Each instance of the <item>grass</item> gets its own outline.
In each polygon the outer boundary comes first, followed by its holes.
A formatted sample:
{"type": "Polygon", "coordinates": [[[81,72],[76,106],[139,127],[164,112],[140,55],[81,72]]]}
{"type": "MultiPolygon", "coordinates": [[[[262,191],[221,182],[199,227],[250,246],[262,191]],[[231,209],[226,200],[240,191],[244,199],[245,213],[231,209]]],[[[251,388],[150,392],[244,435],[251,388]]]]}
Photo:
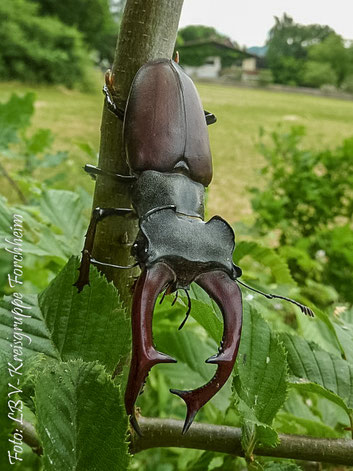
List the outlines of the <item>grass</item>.
{"type": "MultiPolygon", "coordinates": [[[[286,128],[294,124],[306,125],[307,130],[306,145],[318,149],[338,146],[344,137],[352,136],[353,102],[323,97],[238,88],[231,86],[201,83],[198,87],[205,108],[216,114],[218,119],[217,123],[209,128],[214,167],[214,178],[209,190],[208,207],[208,215],[219,214],[231,222],[248,218],[251,212],[247,187],[261,184],[261,178],[258,173],[264,161],[256,148],[260,126],[270,132],[280,123],[286,128]]],[[[93,148],[98,150],[100,121],[103,99],[98,82],[97,93],[87,94],[58,87],[40,86],[30,86],[17,83],[0,83],[0,101],[5,101],[13,92],[20,93],[33,90],[37,95],[36,110],[32,125],[33,128],[43,127],[52,129],[56,136],[56,147],[62,149],[70,149],[70,159],[66,170],[68,174],[67,188],[73,189],[78,185],[84,186],[89,192],[93,191],[93,185],[81,170],[82,165],[87,161],[87,157],[77,148],[76,141],[89,142],[93,148]]]]}

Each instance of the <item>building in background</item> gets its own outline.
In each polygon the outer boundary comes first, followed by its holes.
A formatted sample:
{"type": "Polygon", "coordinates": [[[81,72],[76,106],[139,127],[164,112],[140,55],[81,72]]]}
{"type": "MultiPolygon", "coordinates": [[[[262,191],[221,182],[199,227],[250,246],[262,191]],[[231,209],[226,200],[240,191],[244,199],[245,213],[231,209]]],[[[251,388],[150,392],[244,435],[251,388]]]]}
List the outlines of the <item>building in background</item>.
{"type": "Polygon", "coordinates": [[[256,80],[259,73],[259,69],[263,66],[263,59],[240,48],[229,40],[212,39],[210,40],[194,41],[186,42],[178,48],[180,55],[180,64],[185,69],[186,73],[195,79],[201,79],[216,80],[222,78],[226,79],[241,80],[248,82],[256,80]]]}

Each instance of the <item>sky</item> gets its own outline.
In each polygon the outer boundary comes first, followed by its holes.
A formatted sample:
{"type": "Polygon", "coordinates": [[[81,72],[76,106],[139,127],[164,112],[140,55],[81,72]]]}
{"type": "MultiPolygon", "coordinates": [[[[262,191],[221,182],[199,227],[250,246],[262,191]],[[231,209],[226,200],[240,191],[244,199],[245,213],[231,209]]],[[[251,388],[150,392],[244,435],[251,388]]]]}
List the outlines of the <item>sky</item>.
{"type": "Polygon", "coordinates": [[[184,0],[184,4],[179,27],[183,27],[192,24],[201,24],[214,27],[220,32],[234,40],[241,46],[246,45],[247,47],[264,45],[268,32],[274,23],[273,16],[281,16],[285,12],[294,18],[295,22],[303,24],[327,24],[346,39],[353,39],[353,0],[347,0],[239,0],[184,0]]]}

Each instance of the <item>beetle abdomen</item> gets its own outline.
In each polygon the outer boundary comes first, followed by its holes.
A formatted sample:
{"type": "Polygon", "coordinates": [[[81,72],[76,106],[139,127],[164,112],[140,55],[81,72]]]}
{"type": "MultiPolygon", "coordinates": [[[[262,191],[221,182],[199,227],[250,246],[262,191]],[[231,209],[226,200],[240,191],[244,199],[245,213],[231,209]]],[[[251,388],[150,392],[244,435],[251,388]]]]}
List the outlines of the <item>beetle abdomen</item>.
{"type": "Polygon", "coordinates": [[[164,59],[149,62],[140,68],[136,75],[132,84],[126,108],[124,124],[124,137],[127,160],[131,170],[137,174],[146,170],[155,170],[161,172],[178,172],[187,174],[191,179],[206,186],[210,183],[212,176],[212,162],[207,129],[204,113],[198,93],[192,81],[174,61],[164,59]]]}

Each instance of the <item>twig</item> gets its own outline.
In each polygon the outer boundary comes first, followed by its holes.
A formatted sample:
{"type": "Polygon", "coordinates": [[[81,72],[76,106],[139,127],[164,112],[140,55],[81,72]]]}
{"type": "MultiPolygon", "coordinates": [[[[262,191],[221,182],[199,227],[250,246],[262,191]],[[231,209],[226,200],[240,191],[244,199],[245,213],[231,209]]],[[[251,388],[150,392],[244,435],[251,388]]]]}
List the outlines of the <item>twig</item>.
{"type": "MultiPolygon", "coordinates": [[[[194,423],[186,435],[180,434],[184,423],[178,420],[169,420],[153,418],[140,418],[139,423],[143,436],[139,438],[135,433],[132,438],[131,452],[135,454],[143,450],[158,447],[173,447],[190,448],[225,453],[238,456],[243,456],[241,445],[241,429],[233,427],[194,423]]],[[[314,461],[347,465],[353,465],[353,440],[318,438],[313,437],[279,434],[280,444],[276,447],[256,447],[254,453],[261,456],[268,456],[280,458],[287,458],[308,461],[314,461]]]]}
{"type": "MultiPolygon", "coordinates": [[[[233,427],[194,423],[186,435],[182,435],[183,422],[179,420],[170,420],[154,418],[140,418],[139,423],[143,436],[139,437],[133,433],[130,451],[134,454],[147,449],[159,447],[169,447],[188,448],[225,453],[237,456],[243,456],[243,451],[241,445],[241,429],[233,427]]],[[[254,454],[261,456],[269,456],[279,458],[286,458],[307,461],[313,461],[346,465],[353,465],[353,440],[318,438],[312,437],[280,434],[280,443],[276,448],[266,447],[255,447],[254,454]]],[[[42,449],[32,423],[24,422],[23,426],[24,434],[24,440],[38,455],[42,454],[42,449]]]]}
{"type": "Polygon", "coordinates": [[[2,164],[0,162],[0,170],[13,188],[14,188],[22,202],[25,204],[28,204],[28,202],[25,196],[17,184],[10,175],[2,164]]]}
{"type": "Polygon", "coordinates": [[[43,452],[41,445],[38,438],[34,427],[30,422],[24,421],[21,426],[23,436],[23,440],[26,444],[32,448],[33,452],[40,456],[43,452]]]}

